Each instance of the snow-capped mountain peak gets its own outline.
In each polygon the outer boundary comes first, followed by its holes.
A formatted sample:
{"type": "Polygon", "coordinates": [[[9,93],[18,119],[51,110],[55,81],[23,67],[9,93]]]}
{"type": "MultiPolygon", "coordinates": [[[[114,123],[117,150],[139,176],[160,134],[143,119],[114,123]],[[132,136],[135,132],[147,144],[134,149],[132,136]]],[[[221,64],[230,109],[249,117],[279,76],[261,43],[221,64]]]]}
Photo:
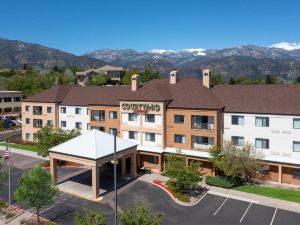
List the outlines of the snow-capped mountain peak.
{"type": "Polygon", "coordinates": [[[154,49],[150,51],[151,53],[160,54],[174,54],[185,53],[189,52],[187,53],[192,53],[193,55],[202,56],[206,55],[205,50],[206,49],[200,48],[191,48],[187,49],[172,50],[160,49],[154,49]]]}
{"type": "Polygon", "coordinates": [[[268,47],[273,48],[277,48],[284,49],[288,51],[299,49],[300,49],[300,43],[296,43],[282,42],[278,42],[280,43],[276,43],[268,47]]]}

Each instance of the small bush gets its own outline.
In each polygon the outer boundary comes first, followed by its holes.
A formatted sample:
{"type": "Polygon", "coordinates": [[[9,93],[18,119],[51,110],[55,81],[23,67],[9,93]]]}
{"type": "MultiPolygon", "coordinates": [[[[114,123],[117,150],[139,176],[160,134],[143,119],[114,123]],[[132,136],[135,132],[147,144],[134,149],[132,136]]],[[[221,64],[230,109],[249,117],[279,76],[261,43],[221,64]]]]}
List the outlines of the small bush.
{"type": "Polygon", "coordinates": [[[241,178],[239,177],[224,177],[218,176],[214,177],[210,176],[207,176],[205,180],[208,185],[220,187],[229,189],[235,187],[240,186],[243,182],[241,178]]]}

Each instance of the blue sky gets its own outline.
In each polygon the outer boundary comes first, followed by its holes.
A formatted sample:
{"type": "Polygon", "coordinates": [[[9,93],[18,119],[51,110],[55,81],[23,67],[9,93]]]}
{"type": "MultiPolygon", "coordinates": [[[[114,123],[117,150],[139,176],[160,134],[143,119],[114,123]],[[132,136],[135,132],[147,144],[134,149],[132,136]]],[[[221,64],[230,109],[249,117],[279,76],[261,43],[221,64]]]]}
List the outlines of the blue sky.
{"type": "Polygon", "coordinates": [[[265,46],[284,41],[291,42],[300,42],[300,0],[205,0],[111,0],[107,1],[95,0],[1,0],[0,7],[0,37],[10,39],[22,40],[28,42],[37,43],[77,54],[82,54],[88,51],[103,48],[112,48],[116,49],[131,48],[141,51],[154,49],[211,48],[220,48],[231,47],[239,45],[250,44],[265,46]]]}

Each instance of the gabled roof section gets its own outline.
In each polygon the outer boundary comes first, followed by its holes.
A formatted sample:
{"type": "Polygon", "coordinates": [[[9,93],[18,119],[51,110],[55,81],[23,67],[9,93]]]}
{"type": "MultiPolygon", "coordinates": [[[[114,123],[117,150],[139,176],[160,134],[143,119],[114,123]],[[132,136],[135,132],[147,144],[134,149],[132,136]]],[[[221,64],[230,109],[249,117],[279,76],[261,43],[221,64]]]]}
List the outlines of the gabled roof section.
{"type": "Polygon", "coordinates": [[[33,96],[23,99],[23,102],[37,102],[54,103],[58,103],[62,102],[65,96],[66,96],[73,86],[63,85],[58,85],[43,91],[33,96]]]}
{"type": "Polygon", "coordinates": [[[176,84],[170,84],[169,79],[158,79],[149,81],[144,84],[141,88],[134,92],[127,98],[122,97],[121,100],[140,101],[156,101],[160,102],[165,101],[171,101],[167,108],[177,108],[200,109],[218,109],[223,108],[223,105],[218,99],[212,91],[204,86],[203,85],[201,80],[194,78],[184,79],[178,80],[176,84]]]}
{"type": "Polygon", "coordinates": [[[126,70],[122,67],[107,65],[104,66],[94,70],[97,72],[106,71],[122,71],[126,70]]]}
{"type": "MultiPolygon", "coordinates": [[[[94,129],[89,132],[81,135],[61,144],[54,147],[49,150],[51,152],[68,155],[84,158],[96,160],[105,157],[114,153],[114,136],[104,132],[94,129]]],[[[127,149],[133,148],[137,146],[137,144],[122,139],[118,137],[116,141],[117,147],[117,153],[127,149]]]]}
{"type": "Polygon", "coordinates": [[[212,88],[212,90],[215,94],[225,106],[224,112],[257,113],[268,114],[266,113],[275,114],[300,115],[300,84],[259,84],[257,85],[217,85],[212,88]]]}

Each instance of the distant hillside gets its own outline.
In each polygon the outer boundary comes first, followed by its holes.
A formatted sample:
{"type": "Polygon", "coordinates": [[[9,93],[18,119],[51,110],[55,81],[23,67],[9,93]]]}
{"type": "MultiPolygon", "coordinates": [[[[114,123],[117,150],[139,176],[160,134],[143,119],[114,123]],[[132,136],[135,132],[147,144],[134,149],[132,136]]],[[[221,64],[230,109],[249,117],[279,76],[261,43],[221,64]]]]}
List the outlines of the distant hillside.
{"type": "Polygon", "coordinates": [[[135,67],[142,70],[146,64],[150,64],[164,75],[168,74],[170,70],[179,70],[182,76],[201,76],[201,71],[206,68],[209,68],[215,72],[223,75],[225,79],[230,77],[243,76],[254,78],[263,79],[267,74],[271,74],[284,80],[290,80],[300,76],[300,49],[290,50],[275,48],[262,47],[251,45],[237,47],[218,50],[191,49],[173,50],[155,50],[148,52],[139,52],[129,49],[124,50],[102,49],[87,53],[85,55],[129,68],[135,67]]]}
{"type": "Polygon", "coordinates": [[[60,67],[66,67],[75,65],[81,69],[85,69],[93,67],[99,67],[108,64],[101,60],[93,58],[86,56],[78,56],[68,53],[61,51],[57,49],[45,47],[41,45],[35,44],[27,43],[20,41],[0,39],[0,67],[5,68],[12,68],[16,69],[22,67],[25,63],[31,66],[37,67],[43,69],[51,68],[56,65],[60,67]]]}

